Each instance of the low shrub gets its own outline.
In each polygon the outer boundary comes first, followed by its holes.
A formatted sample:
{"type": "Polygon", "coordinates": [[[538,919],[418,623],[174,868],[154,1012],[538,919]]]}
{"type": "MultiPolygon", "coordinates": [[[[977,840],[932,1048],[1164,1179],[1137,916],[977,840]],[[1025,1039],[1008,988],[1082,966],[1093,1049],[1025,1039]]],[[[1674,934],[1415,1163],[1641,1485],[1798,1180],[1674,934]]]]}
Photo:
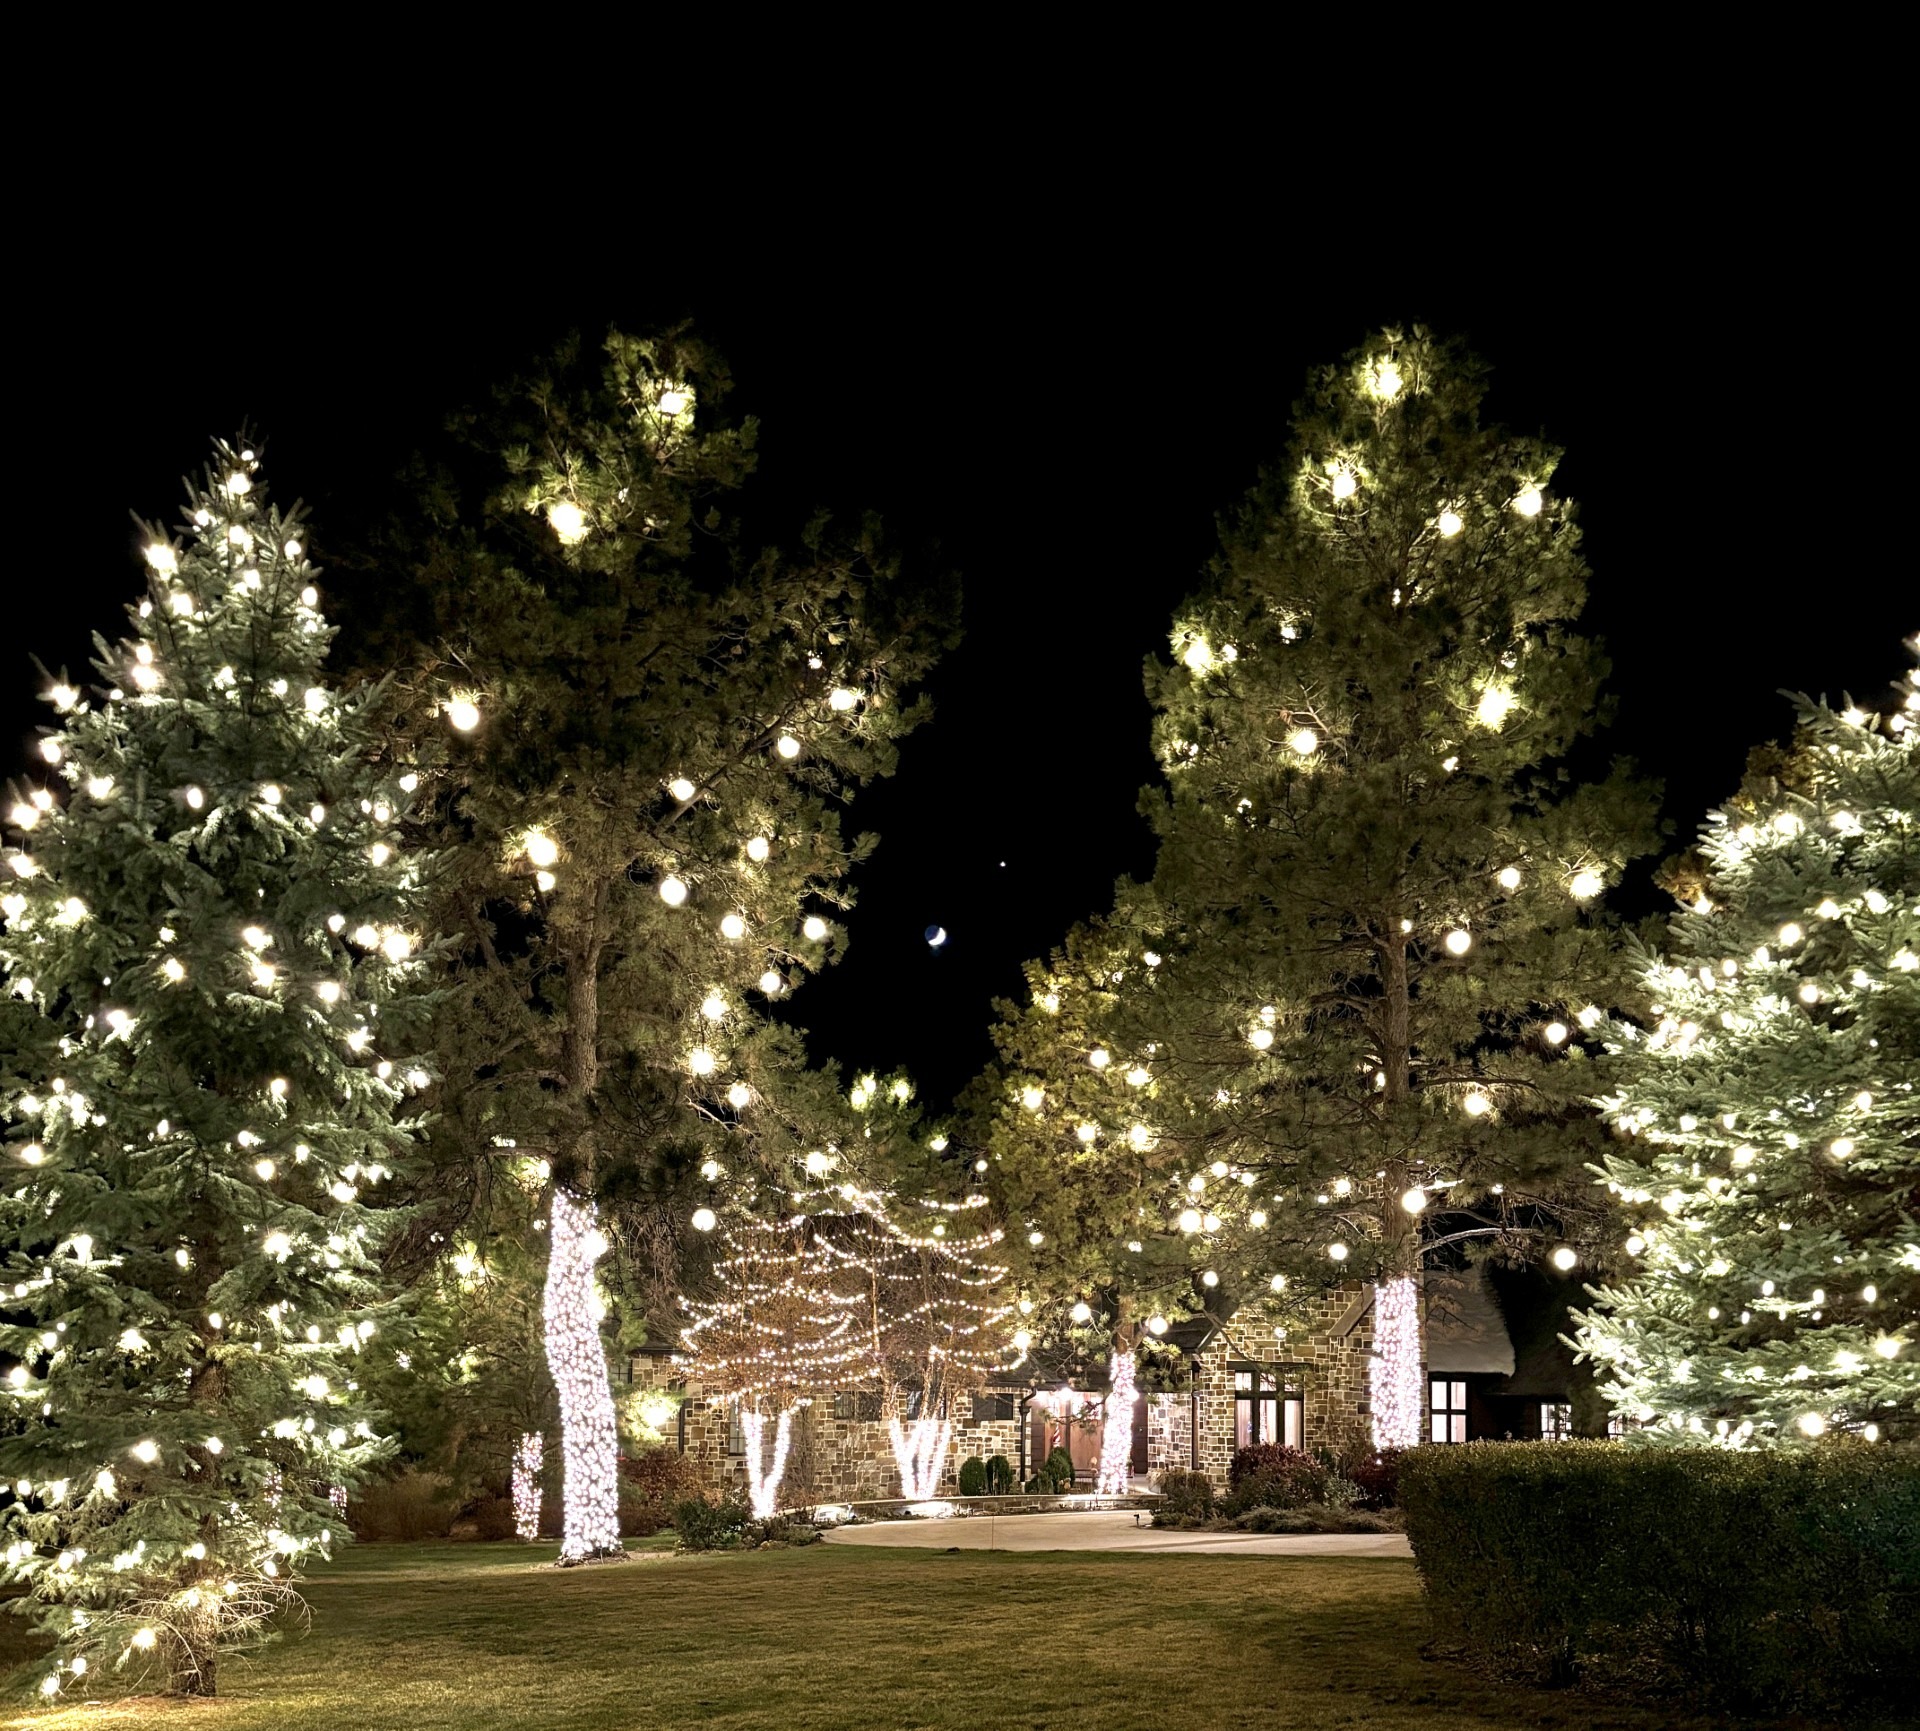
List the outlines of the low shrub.
{"type": "Polygon", "coordinates": [[[448,1537],[456,1512],[448,1477],[408,1466],[387,1478],[369,1484],[349,1504],[348,1523],[356,1536],[364,1540],[414,1541],[448,1537]]]}
{"type": "Polygon", "coordinates": [[[1659,1448],[1597,1443],[1480,1443],[1415,1449],[1400,1462],[1399,1491],[1437,1639],[1508,1674],[1545,1682],[1639,1683],[1736,1713],[1828,1712],[1890,1695],[1920,1672],[1920,1453],[1844,1443],[1800,1452],[1738,1453],[1706,1448],[1659,1448]]]}
{"type": "Polygon", "coordinates": [[[1038,1473],[1026,1481],[1024,1489],[1028,1495],[1055,1495],[1054,1481],[1043,1473],[1038,1473]]]}
{"type": "Polygon", "coordinates": [[[470,1513],[474,1523],[475,1537],[480,1541],[495,1542],[516,1538],[515,1514],[511,1497],[490,1493],[483,1493],[472,1506],[470,1513]]]}
{"type": "Polygon", "coordinates": [[[1237,1450],[1229,1464],[1230,1503],[1235,1514],[1254,1507],[1291,1508],[1326,1502],[1332,1476],[1324,1463],[1304,1451],[1277,1444],[1257,1444],[1237,1450]]]}
{"type": "Polygon", "coordinates": [[[750,1546],[771,1546],[802,1547],[820,1542],[824,1535],[809,1522],[795,1520],[779,1514],[763,1521],[749,1522],[742,1531],[742,1542],[750,1546]]]}
{"type": "Polygon", "coordinates": [[[996,1454],[986,1462],[987,1494],[996,1495],[1010,1494],[1015,1489],[1015,1477],[1013,1465],[1004,1454],[996,1454]]]}
{"type": "Polygon", "coordinates": [[[958,1488],[960,1496],[977,1497],[987,1493],[988,1471],[986,1463],[978,1456],[963,1460],[958,1473],[958,1488]]]}
{"type": "Polygon", "coordinates": [[[1063,1494],[1072,1489],[1075,1481],[1075,1472],[1070,1453],[1064,1448],[1056,1447],[1049,1454],[1041,1470],[1044,1475],[1052,1479],[1057,1490],[1063,1494]]]}
{"type": "Polygon", "coordinates": [[[674,1511],[683,1500],[703,1497],[705,1481],[695,1461],[671,1446],[639,1451],[621,1459],[619,1471],[619,1519],[622,1536],[645,1537],[674,1524],[674,1511]]]}
{"type": "Polygon", "coordinates": [[[1387,1449],[1374,1454],[1370,1459],[1354,1462],[1348,1467],[1347,1476],[1359,1491],[1359,1506],[1370,1510],[1397,1507],[1399,1467],[1404,1451],[1399,1449],[1387,1449]]]}
{"type": "Polygon", "coordinates": [[[1166,1469],[1159,1474],[1158,1483],[1161,1499],[1156,1511],[1156,1523],[1162,1513],[1172,1520],[1205,1519],[1213,1515],[1215,1501],[1213,1487],[1204,1473],[1180,1469],[1166,1469]]]}
{"type": "Polygon", "coordinates": [[[1235,1529],[1265,1534],[1390,1533],[1400,1530],[1392,1520],[1379,1514],[1354,1509],[1328,1506],[1311,1506],[1300,1508],[1282,1508],[1263,1506],[1250,1509],[1234,1517],[1231,1524],[1235,1529]]]}
{"type": "Polygon", "coordinates": [[[747,1541],[746,1534],[750,1522],[747,1504],[733,1499],[711,1502],[699,1497],[682,1499],[674,1508],[673,1524],[678,1534],[678,1548],[688,1551],[710,1551],[740,1548],[747,1541]]]}

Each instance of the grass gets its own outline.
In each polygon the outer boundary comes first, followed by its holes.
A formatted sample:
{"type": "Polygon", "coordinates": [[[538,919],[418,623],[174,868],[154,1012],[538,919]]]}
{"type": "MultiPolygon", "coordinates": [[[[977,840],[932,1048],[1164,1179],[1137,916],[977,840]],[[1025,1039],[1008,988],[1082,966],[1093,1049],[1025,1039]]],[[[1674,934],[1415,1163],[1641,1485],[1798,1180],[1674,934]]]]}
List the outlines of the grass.
{"type": "Polygon", "coordinates": [[[995,1731],[1292,1731],[1507,1731],[1671,1731],[1712,1722],[1506,1686],[1418,1657],[1426,1627],[1412,1564],[1392,1559],[911,1552],[832,1546],[764,1553],[675,1556],[657,1547],[627,1564],[560,1572],[540,1565],[551,1549],[438,1544],[360,1547],[311,1577],[312,1632],[222,1667],[222,1700],[188,1705],[153,1700],[0,1717],[9,1728],[190,1726],[197,1731],[664,1731],[693,1725],[725,1731],[995,1727],[995,1731]]]}

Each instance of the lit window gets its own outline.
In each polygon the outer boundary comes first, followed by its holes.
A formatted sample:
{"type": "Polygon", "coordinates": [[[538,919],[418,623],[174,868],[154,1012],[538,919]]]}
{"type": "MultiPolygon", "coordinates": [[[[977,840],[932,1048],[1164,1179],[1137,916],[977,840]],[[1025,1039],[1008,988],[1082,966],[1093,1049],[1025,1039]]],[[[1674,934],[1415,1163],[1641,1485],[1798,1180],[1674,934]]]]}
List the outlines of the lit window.
{"type": "Polygon", "coordinates": [[[1540,1435],[1543,1441],[1570,1441],[1573,1435],[1571,1405],[1567,1403],[1542,1403],[1540,1407],[1540,1435]]]}
{"type": "Polygon", "coordinates": [[[1464,1380],[1433,1377],[1430,1381],[1431,1426],[1430,1441],[1437,1443],[1464,1443],[1467,1439],[1467,1385],[1464,1380]]]}
{"type": "Polygon", "coordinates": [[[1236,1449],[1262,1444],[1281,1444],[1295,1448],[1303,1447],[1303,1398],[1299,1390],[1282,1388],[1275,1370],[1246,1365],[1233,1368],[1236,1449]]]}

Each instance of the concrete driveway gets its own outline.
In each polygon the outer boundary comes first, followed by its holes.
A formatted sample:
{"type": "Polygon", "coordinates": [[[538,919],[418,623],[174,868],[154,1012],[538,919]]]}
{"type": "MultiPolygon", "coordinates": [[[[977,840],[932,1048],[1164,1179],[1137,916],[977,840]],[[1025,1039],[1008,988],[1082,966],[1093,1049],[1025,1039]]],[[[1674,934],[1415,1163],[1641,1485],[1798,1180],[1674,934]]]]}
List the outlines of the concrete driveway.
{"type": "Polygon", "coordinates": [[[1155,1529],[1122,1510],[997,1516],[973,1515],[942,1520],[900,1520],[837,1528],[826,1533],[828,1542],[896,1548],[991,1549],[1010,1551],[1132,1551],[1197,1554],[1411,1558],[1411,1550],[1403,1534],[1290,1535],[1155,1529]]]}

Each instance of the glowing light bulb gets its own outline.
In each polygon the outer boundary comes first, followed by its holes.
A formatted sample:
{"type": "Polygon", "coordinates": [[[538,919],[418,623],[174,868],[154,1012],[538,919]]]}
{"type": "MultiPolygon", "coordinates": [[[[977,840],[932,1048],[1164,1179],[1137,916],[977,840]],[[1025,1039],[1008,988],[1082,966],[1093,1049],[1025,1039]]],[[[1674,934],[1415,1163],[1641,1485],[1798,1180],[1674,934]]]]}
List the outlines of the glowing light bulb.
{"type": "Polygon", "coordinates": [[[685,776],[673,778],[667,789],[676,801],[685,804],[695,797],[697,790],[695,784],[685,776]]]}
{"type": "Polygon", "coordinates": [[[1210,647],[1203,638],[1195,637],[1188,644],[1181,657],[1184,664],[1189,670],[1197,674],[1203,674],[1212,667],[1214,658],[1210,647]]]}
{"type": "Polygon", "coordinates": [[[1023,1088],[1021,1095],[1022,1104],[1028,1111],[1039,1111],[1045,1101],[1045,1091],[1037,1085],[1029,1084],[1023,1088]]]}
{"type": "Polygon", "coordinates": [[[1563,1245],[1553,1251],[1550,1259],[1554,1267],[1562,1272],[1570,1271],[1576,1266],[1578,1259],[1577,1253],[1572,1247],[1563,1245]]]}
{"type": "Polygon", "coordinates": [[[1203,1217],[1200,1211],[1188,1207],[1179,1214],[1177,1223],[1181,1232],[1190,1234],[1200,1232],[1203,1222],[1203,1217]]]}
{"type": "Polygon", "coordinates": [[[1510,892],[1518,889],[1522,880],[1522,875],[1517,867],[1509,866],[1500,871],[1497,877],[1497,881],[1501,888],[1510,892]]]}
{"type": "Polygon", "coordinates": [[[1398,395],[1403,387],[1404,381],[1397,367],[1391,359],[1383,359],[1374,366],[1370,381],[1370,388],[1373,395],[1381,401],[1390,401],[1398,395]]]}
{"type": "Polygon", "coordinates": [[[275,1162],[270,1159],[263,1158],[255,1163],[254,1168],[257,1176],[264,1181],[272,1179],[275,1175],[276,1169],[275,1162]]]}
{"type": "Polygon", "coordinates": [[[1097,1140],[1099,1132],[1097,1125],[1090,1122],[1083,1122],[1076,1127],[1075,1136],[1082,1144],[1090,1145],[1097,1140]]]}
{"type": "Polygon", "coordinates": [[[1789,922],[1779,928],[1778,941],[1784,947],[1790,947],[1799,943],[1805,934],[1797,923],[1789,922]]]}
{"type": "Polygon", "coordinates": [[[72,709],[79,702],[79,692],[67,683],[58,683],[49,689],[48,695],[55,707],[63,711],[72,709]]]}
{"type": "Polygon", "coordinates": [[[713,1231],[717,1223],[717,1216],[711,1208],[703,1206],[694,1211],[691,1218],[691,1224],[695,1230],[704,1233],[713,1231]]]}
{"type": "Polygon", "coordinates": [[[1288,733],[1286,742],[1289,748],[1299,756],[1310,756],[1317,750],[1319,743],[1318,735],[1311,729],[1303,727],[1288,733]]]}
{"type": "Polygon", "coordinates": [[[1451,538],[1459,534],[1465,525],[1460,514],[1450,508],[1440,513],[1437,520],[1437,528],[1442,537],[1451,538]]]}
{"type": "Polygon", "coordinates": [[[178,570],[178,557],[173,547],[165,543],[150,543],[143,550],[146,561],[153,571],[161,575],[171,575],[178,570]]]}
{"type": "Polygon", "coordinates": [[[760,991],[767,996],[777,995],[785,983],[782,977],[776,970],[768,969],[760,977],[758,983],[760,991]]]}
{"type": "Polygon", "coordinates": [[[542,868],[550,867],[557,861],[559,850],[557,842],[543,830],[533,830],[526,835],[524,846],[526,856],[533,865],[542,868]]]}
{"type": "Polygon", "coordinates": [[[848,688],[840,687],[832,690],[829,696],[829,706],[834,712],[843,713],[851,711],[857,707],[860,700],[859,693],[848,688]]]}
{"type": "Polygon", "coordinates": [[[699,1006],[700,1013],[705,1019],[717,1022],[724,1019],[728,1012],[728,1005],[726,999],[718,989],[713,989],[705,996],[699,1006]]]}
{"type": "Polygon", "coordinates": [[[802,931],[805,938],[813,943],[822,941],[828,936],[828,925],[825,919],[818,916],[810,916],[803,922],[802,931]]]}
{"type": "Polygon", "coordinates": [[[1796,1421],[1798,1429],[1810,1439],[1820,1437],[1827,1427],[1825,1416],[1817,1412],[1809,1412],[1801,1415],[1796,1421]]]}
{"type": "Polygon", "coordinates": [[[586,538],[588,531],[586,515],[579,505],[571,501],[557,501],[548,508],[547,517],[549,524],[563,545],[577,545],[586,538]]]}
{"type": "Polygon", "coordinates": [[[472,732],[478,725],[481,718],[479,707],[469,698],[456,696],[445,704],[444,711],[450,724],[459,732],[472,732]]]}
{"type": "Polygon", "coordinates": [[[1331,1259],[1337,1262],[1342,1262],[1347,1259],[1349,1252],[1348,1247],[1344,1242],[1335,1241],[1328,1246],[1328,1254],[1331,1259]]]}
{"type": "Polygon", "coordinates": [[[1471,935],[1463,929],[1456,928],[1448,933],[1444,941],[1445,949],[1454,956],[1462,956],[1468,951],[1472,943],[1471,935]]]}
{"type": "Polygon", "coordinates": [[[169,957],[162,963],[162,972],[170,982],[178,983],[185,978],[186,970],[183,964],[176,957],[169,957]]]}
{"type": "Polygon", "coordinates": [[[1551,1046],[1558,1046],[1564,1043],[1569,1036],[1569,1028],[1563,1023],[1556,1020],[1546,1025],[1543,1031],[1543,1036],[1551,1046]]]}
{"type": "Polygon", "coordinates": [[[763,863],[768,859],[770,851],[770,842],[765,836],[757,835],[747,841],[746,850],[749,859],[757,863],[763,863]]]}
{"type": "Polygon", "coordinates": [[[664,418],[675,419],[685,412],[692,395],[687,389],[673,388],[662,393],[658,401],[659,412],[664,418]]]}
{"type": "MultiPolygon", "coordinates": [[[[469,729],[478,722],[478,711],[470,705],[453,704],[448,707],[449,718],[456,727],[464,731],[469,729]],[[463,722],[458,712],[464,710],[471,713],[471,719],[463,722]]],[[[314,687],[306,690],[303,697],[304,707],[309,714],[318,715],[328,707],[329,695],[323,688],[314,687]]]]}
{"type": "Polygon", "coordinates": [[[1333,498],[1337,500],[1345,500],[1351,498],[1357,490],[1357,480],[1350,468],[1342,466],[1333,471],[1330,487],[1333,498]]]}
{"type": "Polygon", "coordinates": [[[736,912],[731,912],[721,918],[720,927],[722,935],[730,941],[738,941],[746,935],[746,923],[743,917],[736,912]]]}
{"type": "Polygon", "coordinates": [[[1605,887],[1604,880],[1598,873],[1590,868],[1583,868],[1572,876],[1568,882],[1569,893],[1577,900],[1589,900],[1599,895],[1605,887]]]}
{"type": "Polygon", "coordinates": [[[158,1445],[150,1440],[143,1440],[133,1446],[130,1451],[136,1460],[144,1464],[151,1464],[158,1460],[159,1452],[158,1445]]]}
{"type": "Polygon", "coordinates": [[[1498,730],[1515,706],[1516,700],[1511,690],[1501,685],[1491,684],[1483,689],[1476,704],[1475,717],[1479,724],[1491,730],[1498,730]]]}
{"type": "Polygon", "coordinates": [[[1513,500],[1513,508],[1520,515],[1530,518],[1538,516],[1543,508],[1544,500],[1540,489],[1536,486],[1528,485],[1513,500]]]}
{"type": "Polygon", "coordinates": [[[704,1078],[712,1075],[717,1068],[717,1058],[709,1048],[697,1047],[688,1052],[687,1063],[688,1069],[694,1076],[704,1078]]]}
{"type": "Polygon", "coordinates": [[[659,882],[658,889],[659,896],[668,906],[677,908],[685,903],[689,894],[687,884],[676,875],[670,874],[659,882]]]}
{"type": "Polygon", "coordinates": [[[1426,1208],[1428,1201],[1427,1195],[1422,1187],[1414,1186],[1405,1191],[1400,1198],[1400,1205],[1408,1214],[1418,1214],[1426,1208]]]}
{"type": "Polygon", "coordinates": [[[1462,1100],[1462,1108],[1471,1117],[1480,1117],[1486,1115],[1491,1109],[1491,1100],[1483,1093],[1475,1089],[1462,1100]]]}
{"type": "Polygon", "coordinates": [[[776,742],[775,750],[782,759],[790,761],[798,757],[801,750],[800,740],[790,734],[781,734],[776,742]]]}
{"type": "Polygon", "coordinates": [[[1097,1069],[1105,1069],[1111,1061],[1111,1056],[1106,1048],[1095,1048],[1089,1055],[1088,1061],[1091,1066],[1097,1069]]]}
{"type": "Polygon", "coordinates": [[[1249,1042],[1256,1050],[1265,1051],[1272,1046],[1274,1039],[1272,1031],[1264,1026],[1256,1026],[1248,1035],[1249,1042]]]}
{"type": "Polygon", "coordinates": [[[1148,1319],[1146,1326],[1149,1332],[1157,1337],[1164,1336],[1169,1328],[1168,1320],[1162,1315],[1156,1313],[1148,1319]]]}

